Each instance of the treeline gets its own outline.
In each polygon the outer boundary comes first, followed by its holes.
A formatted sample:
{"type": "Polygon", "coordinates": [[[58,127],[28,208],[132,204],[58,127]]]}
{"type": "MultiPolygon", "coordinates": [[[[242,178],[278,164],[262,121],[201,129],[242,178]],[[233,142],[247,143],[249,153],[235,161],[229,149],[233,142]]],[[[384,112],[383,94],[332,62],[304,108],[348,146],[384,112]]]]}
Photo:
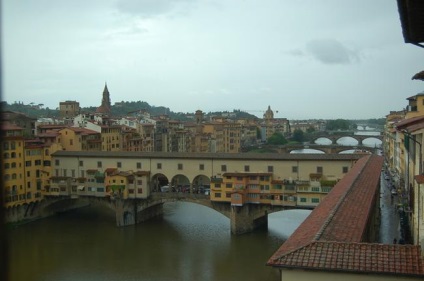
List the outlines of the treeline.
{"type": "MultiPolygon", "coordinates": [[[[143,101],[123,101],[114,104],[111,108],[112,114],[114,116],[126,116],[144,111],[149,113],[151,116],[168,115],[170,119],[184,121],[189,120],[189,116],[193,116],[195,112],[186,113],[180,112],[173,112],[170,108],[162,106],[152,106],[143,101]]],[[[44,104],[33,104],[35,103],[25,104],[22,102],[16,102],[9,104],[6,102],[2,102],[2,110],[19,112],[33,118],[56,118],[60,116],[59,108],[51,109],[48,107],[44,107],[44,104]]],[[[257,117],[241,110],[233,110],[233,112],[223,111],[225,112],[214,112],[204,113],[206,116],[211,115],[220,115],[224,114],[238,118],[256,119],[257,117]]],[[[81,107],[81,113],[94,113],[98,106],[92,106],[90,107],[81,107]]]]}

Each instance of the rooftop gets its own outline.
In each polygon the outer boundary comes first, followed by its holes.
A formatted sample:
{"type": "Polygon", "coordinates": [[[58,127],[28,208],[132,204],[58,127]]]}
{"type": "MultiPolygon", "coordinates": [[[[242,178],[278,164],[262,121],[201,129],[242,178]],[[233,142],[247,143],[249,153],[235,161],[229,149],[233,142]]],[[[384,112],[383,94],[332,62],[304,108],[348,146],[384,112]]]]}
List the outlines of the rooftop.
{"type": "Polygon", "coordinates": [[[364,273],[409,275],[418,276],[424,276],[424,266],[420,247],[415,245],[390,245],[371,243],[363,243],[368,239],[365,235],[369,218],[372,214],[375,202],[379,195],[380,173],[383,162],[383,157],[374,155],[369,155],[360,159],[344,178],[338,182],[332,190],[299,227],[275,253],[269,260],[267,265],[282,268],[297,268],[315,270],[364,273]]]}

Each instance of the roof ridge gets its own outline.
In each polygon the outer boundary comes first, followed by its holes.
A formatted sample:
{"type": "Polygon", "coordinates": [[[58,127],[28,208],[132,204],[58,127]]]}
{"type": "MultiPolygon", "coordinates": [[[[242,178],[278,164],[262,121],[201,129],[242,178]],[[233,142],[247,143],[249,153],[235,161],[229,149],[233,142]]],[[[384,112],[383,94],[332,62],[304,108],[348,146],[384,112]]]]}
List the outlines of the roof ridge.
{"type": "Polygon", "coordinates": [[[335,206],[331,211],[331,212],[324,223],[315,235],[313,239],[315,239],[312,241],[317,241],[320,239],[327,227],[331,222],[348,195],[352,192],[353,188],[358,180],[360,175],[368,164],[372,156],[368,156],[367,159],[356,174],[355,175],[354,179],[342,196],[341,195],[339,200],[335,206]]]}

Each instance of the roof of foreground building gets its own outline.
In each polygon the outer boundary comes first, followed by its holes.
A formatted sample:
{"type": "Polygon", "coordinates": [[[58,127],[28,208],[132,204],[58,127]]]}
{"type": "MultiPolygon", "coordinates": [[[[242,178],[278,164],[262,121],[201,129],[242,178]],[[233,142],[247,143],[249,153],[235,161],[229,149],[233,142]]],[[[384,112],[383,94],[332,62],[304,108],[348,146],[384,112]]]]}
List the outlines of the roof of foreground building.
{"type": "Polygon", "coordinates": [[[303,269],[360,273],[393,274],[419,276],[424,276],[424,267],[420,247],[415,245],[393,245],[370,243],[365,243],[367,227],[379,196],[380,174],[383,161],[382,156],[370,155],[360,159],[347,175],[335,185],[333,189],[289,238],[274,254],[268,261],[267,265],[281,268],[296,269],[303,269]]]}

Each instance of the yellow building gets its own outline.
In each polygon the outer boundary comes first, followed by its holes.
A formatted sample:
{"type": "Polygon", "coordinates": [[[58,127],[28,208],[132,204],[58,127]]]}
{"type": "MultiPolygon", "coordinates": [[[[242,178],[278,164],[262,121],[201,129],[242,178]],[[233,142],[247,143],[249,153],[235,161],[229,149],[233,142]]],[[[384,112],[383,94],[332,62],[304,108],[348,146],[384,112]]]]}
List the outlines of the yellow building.
{"type": "Polygon", "coordinates": [[[122,137],[121,139],[122,133],[122,126],[120,125],[116,125],[110,126],[106,125],[102,125],[101,128],[101,150],[104,151],[122,151],[122,137]]]}
{"type": "Polygon", "coordinates": [[[4,136],[2,140],[2,156],[3,174],[5,207],[11,207],[26,203],[27,197],[27,191],[25,181],[24,143],[23,130],[17,126],[9,123],[2,123],[2,131],[4,132],[4,136]]]}
{"type": "MultiPolygon", "coordinates": [[[[273,180],[274,176],[272,172],[265,173],[249,172],[236,172],[232,173],[225,173],[220,177],[215,177],[211,179],[211,200],[218,202],[230,202],[235,206],[242,206],[246,204],[266,204],[282,206],[295,206],[307,208],[312,208],[316,206],[321,202],[325,195],[329,193],[337,181],[321,180],[323,174],[311,174],[309,180],[273,180]]],[[[249,165],[245,165],[245,170],[248,166],[249,165]]]]}
{"type": "Polygon", "coordinates": [[[84,128],[72,127],[68,127],[63,129],[59,130],[60,136],[58,139],[58,143],[62,146],[63,150],[74,151],[100,151],[102,148],[102,141],[100,137],[100,133],[84,128]]]}
{"type": "Polygon", "coordinates": [[[413,117],[420,116],[424,115],[424,92],[422,92],[408,98],[407,97],[408,103],[407,110],[405,119],[408,119],[413,117]]]}

